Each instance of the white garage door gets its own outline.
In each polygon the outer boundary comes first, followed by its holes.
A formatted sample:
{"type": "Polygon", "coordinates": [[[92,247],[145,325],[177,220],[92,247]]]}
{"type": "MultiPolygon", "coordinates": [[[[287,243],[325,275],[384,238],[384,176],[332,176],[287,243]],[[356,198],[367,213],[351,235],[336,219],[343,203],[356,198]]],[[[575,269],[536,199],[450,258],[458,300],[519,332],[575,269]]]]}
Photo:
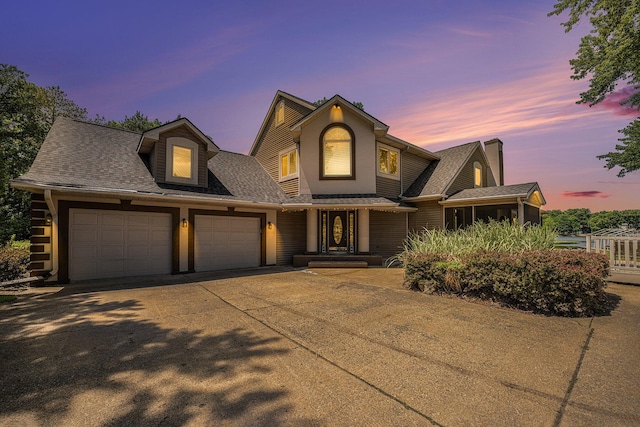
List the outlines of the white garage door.
{"type": "Polygon", "coordinates": [[[69,279],[76,280],[171,273],[172,234],[171,215],[162,213],[128,212],[102,210],[70,209],[69,228],[70,232],[69,251],[69,279]]]}
{"type": "Polygon", "coordinates": [[[254,267],[259,266],[261,262],[261,240],[260,219],[248,217],[214,216],[196,215],[194,233],[195,243],[195,271],[202,271],[254,267]]]}

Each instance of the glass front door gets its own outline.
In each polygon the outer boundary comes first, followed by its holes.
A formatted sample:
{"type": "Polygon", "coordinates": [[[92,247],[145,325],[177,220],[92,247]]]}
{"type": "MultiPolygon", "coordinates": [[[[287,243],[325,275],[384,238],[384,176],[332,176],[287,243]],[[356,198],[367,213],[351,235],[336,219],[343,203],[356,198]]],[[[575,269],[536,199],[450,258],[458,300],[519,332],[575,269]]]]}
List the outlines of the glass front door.
{"type": "Polygon", "coordinates": [[[320,229],[321,239],[321,252],[326,253],[355,253],[355,211],[323,211],[321,214],[321,225],[320,229]]]}

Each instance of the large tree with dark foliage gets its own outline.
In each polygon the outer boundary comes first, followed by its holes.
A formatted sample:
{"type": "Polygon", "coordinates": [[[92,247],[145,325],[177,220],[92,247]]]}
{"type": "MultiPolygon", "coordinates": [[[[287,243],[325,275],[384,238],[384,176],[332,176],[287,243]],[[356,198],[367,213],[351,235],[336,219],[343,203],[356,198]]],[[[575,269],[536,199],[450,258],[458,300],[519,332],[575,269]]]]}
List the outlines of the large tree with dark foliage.
{"type": "MultiPolygon", "coordinates": [[[[627,87],[619,93],[625,94],[622,104],[629,106],[640,111],[640,0],[559,0],[550,15],[559,15],[569,12],[569,19],[562,24],[568,33],[582,20],[588,18],[592,28],[589,34],[582,37],[576,59],[569,60],[573,70],[572,79],[578,80],[589,78],[589,89],[581,94],[579,103],[585,103],[592,106],[602,101],[616,90],[619,84],[627,87]]],[[[621,167],[618,176],[623,177],[628,173],[640,169],[640,117],[636,117],[627,127],[619,131],[623,136],[613,151],[597,157],[606,161],[606,168],[621,167]]]]}
{"type": "Polygon", "coordinates": [[[27,80],[28,75],[12,65],[0,64],[0,160],[0,222],[0,244],[14,236],[18,239],[28,238],[30,229],[29,215],[30,207],[30,197],[27,192],[13,189],[9,184],[10,180],[26,172],[32,163],[50,127],[57,116],[62,115],[78,119],[86,119],[86,110],[78,106],[57,86],[41,87],[27,80]]]}

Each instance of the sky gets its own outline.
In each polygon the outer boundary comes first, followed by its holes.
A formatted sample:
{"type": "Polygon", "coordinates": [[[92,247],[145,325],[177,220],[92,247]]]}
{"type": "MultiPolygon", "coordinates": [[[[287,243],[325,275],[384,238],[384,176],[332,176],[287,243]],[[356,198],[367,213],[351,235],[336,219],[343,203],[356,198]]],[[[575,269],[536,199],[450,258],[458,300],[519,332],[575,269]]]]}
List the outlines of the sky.
{"type": "Polygon", "coordinates": [[[620,106],[615,95],[595,108],[575,103],[589,82],[571,80],[570,59],[574,57],[581,37],[591,29],[587,21],[568,34],[561,25],[567,16],[548,17],[555,0],[520,0],[319,1],[130,1],[34,1],[3,4],[4,19],[0,29],[0,62],[17,66],[39,86],[58,86],[89,113],[120,121],[139,110],[150,118],[171,121],[179,115],[186,117],[225,150],[248,153],[277,89],[311,101],[339,94],[348,100],[362,102],[366,111],[389,126],[390,134],[433,151],[472,141],[499,138],[504,142],[505,184],[538,181],[546,200],[545,209],[588,208],[592,211],[640,209],[640,171],[618,179],[617,169],[607,170],[596,156],[613,150],[622,130],[638,113],[620,106]]]}

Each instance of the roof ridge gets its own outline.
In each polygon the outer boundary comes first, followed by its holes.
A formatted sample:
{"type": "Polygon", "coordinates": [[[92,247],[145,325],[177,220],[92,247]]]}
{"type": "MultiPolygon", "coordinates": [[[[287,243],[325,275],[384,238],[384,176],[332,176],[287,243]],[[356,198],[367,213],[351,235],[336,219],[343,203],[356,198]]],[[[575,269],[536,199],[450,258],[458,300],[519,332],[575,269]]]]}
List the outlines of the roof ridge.
{"type": "Polygon", "coordinates": [[[123,132],[132,133],[136,135],[140,136],[143,134],[137,132],[126,129],[124,129],[97,123],[78,119],[76,119],[64,116],[57,116],[56,121],[61,118],[62,118],[76,122],[82,124],[91,125],[100,127],[105,128],[110,130],[114,130],[123,132]]]}

